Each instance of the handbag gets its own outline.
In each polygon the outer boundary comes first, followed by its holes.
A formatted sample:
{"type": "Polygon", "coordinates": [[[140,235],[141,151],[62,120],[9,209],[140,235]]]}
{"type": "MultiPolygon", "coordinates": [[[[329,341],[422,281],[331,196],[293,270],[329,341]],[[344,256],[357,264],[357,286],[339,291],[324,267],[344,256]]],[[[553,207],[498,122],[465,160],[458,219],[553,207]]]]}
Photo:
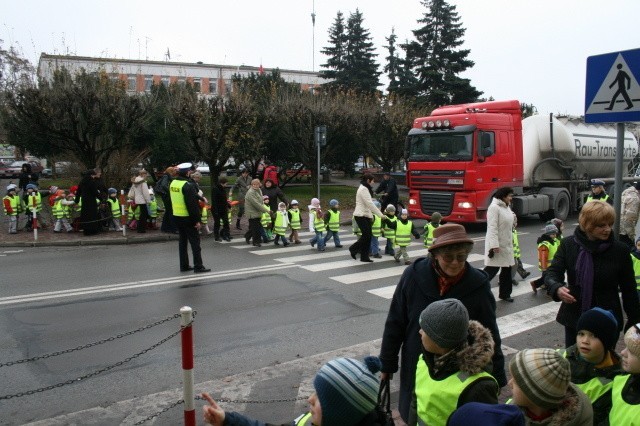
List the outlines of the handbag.
{"type": "Polygon", "coordinates": [[[390,380],[381,380],[378,396],[378,401],[375,409],[376,413],[377,420],[376,424],[382,426],[393,426],[395,425],[390,407],[390,380]]]}

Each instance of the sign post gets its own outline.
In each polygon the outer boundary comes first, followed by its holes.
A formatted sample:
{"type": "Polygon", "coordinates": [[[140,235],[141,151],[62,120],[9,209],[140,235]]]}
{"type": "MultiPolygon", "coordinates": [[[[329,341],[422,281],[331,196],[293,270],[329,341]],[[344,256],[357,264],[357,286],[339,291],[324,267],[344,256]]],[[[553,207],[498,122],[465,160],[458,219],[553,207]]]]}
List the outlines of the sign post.
{"type": "Polygon", "coordinates": [[[326,125],[315,126],[315,143],[317,147],[317,198],[320,199],[320,194],[321,172],[321,164],[320,147],[326,146],[326,125]]]}
{"type": "Polygon", "coordinates": [[[585,123],[617,123],[616,165],[615,176],[614,206],[616,218],[614,228],[615,237],[619,236],[620,226],[623,158],[625,122],[640,121],[640,59],[640,49],[635,49],[587,57],[587,66],[585,96],[585,123]]]}

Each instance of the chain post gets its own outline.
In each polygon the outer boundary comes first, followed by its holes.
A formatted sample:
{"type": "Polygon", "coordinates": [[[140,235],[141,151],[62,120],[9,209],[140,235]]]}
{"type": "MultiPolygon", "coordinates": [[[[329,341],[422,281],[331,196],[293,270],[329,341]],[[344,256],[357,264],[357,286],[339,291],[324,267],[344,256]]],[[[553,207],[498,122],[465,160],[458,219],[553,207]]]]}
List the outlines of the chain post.
{"type": "Polygon", "coordinates": [[[192,326],[193,320],[193,312],[191,307],[187,306],[183,306],[180,310],[181,318],[181,335],[183,379],[184,420],[185,426],[196,426],[194,381],[193,369],[194,367],[194,353],[193,330],[192,326]]]}
{"type": "Polygon", "coordinates": [[[123,235],[123,237],[126,237],[126,231],[127,225],[126,227],[127,217],[127,207],[125,203],[126,197],[125,199],[124,190],[121,190],[120,199],[119,204],[120,202],[121,216],[121,223],[123,235]]]}

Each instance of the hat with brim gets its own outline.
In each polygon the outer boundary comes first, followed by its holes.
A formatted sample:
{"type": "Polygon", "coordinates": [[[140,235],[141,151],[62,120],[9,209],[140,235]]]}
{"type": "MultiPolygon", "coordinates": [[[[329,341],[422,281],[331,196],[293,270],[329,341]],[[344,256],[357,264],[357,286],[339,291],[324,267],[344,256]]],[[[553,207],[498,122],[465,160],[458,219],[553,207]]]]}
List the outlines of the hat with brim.
{"type": "Polygon", "coordinates": [[[464,243],[469,243],[473,245],[474,241],[468,237],[464,226],[452,223],[439,226],[439,227],[434,230],[434,242],[429,249],[430,252],[443,247],[455,244],[464,243]]]}
{"type": "Polygon", "coordinates": [[[188,170],[191,169],[193,163],[187,162],[179,164],[175,167],[180,171],[183,172],[188,170]]]}

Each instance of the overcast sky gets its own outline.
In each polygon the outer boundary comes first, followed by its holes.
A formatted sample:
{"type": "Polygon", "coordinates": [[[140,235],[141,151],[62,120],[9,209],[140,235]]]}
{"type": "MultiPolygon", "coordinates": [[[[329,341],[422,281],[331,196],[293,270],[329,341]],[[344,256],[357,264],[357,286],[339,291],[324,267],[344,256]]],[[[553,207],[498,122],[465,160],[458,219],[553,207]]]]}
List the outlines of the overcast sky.
{"type": "MultiPolygon", "coordinates": [[[[400,41],[411,38],[425,9],[418,0],[315,0],[316,24],[314,32],[311,19],[314,0],[193,0],[189,1],[89,0],[25,0],[9,2],[5,0],[0,17],[0,38],[5,48],[11,44],[20,46],[25,56],[36,64],[40,53],[157,60],[164,60],[169,49],[172,61],[258,66],[317,71],[326,58],[319,51],[328,44],[328,31],[339,9],[346,15],[358,8],[364,15],[364,26],[370,30],[377,52],[381,71],[384,64],[386,39],[394,26],[400,41]]],[[[584,113],[584,92],[587,56],[640,47],[640,0],[450,0],[456,7],[466,32],[464,48],[471,50],[470,57],[476,65],[464,74],[486,97],[491,96],[498,100],[515,99],[536,105],[539,111],[579,115],[584,113]]]]}

